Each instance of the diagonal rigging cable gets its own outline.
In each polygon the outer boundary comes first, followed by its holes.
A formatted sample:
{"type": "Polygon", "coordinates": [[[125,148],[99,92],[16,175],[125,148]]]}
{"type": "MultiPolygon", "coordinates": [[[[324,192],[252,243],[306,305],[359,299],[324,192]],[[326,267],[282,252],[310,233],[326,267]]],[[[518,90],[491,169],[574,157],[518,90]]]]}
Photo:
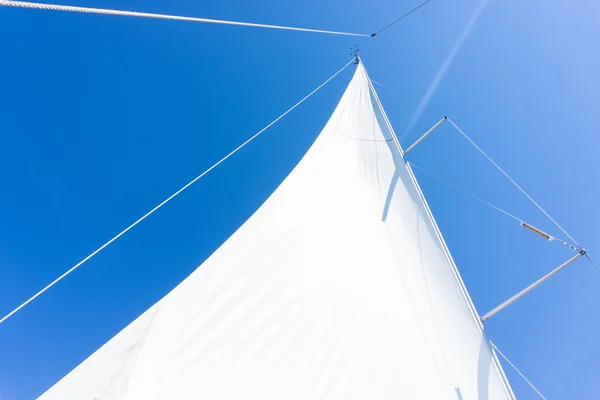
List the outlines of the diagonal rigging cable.
{"type": "MultiPolygon", "coordinates": [[[[521,219],[521,225],[544,237],[550,240],[554,240],[558,241],[574,250],[584,250],[583,246],[576,241],[547,211],[543,208],[518,184],[480,147],[461,129],[450,119],[446,118],[463,137],[467,140],[491,163],[522,193],[551,221],[578,247],[576,248],[567,242],[547,234],[525,223],[521,219]]],[[[500,211],[513,218],[518,219],[514,216],[499,208],[471,194],[440,178],[417,167],[418,169],[455,188],[500,211]]],[[[590,255],[586,252],[585,255],[588,260],[597,271],[600,272],[600,267],[592,259],[590,255]]],[[[411,162],[410,164],[414,166],[411,162]]]]}
{"type": "MultiPolygon", "coordinates": [[[[580,249],[577,250],[584,250],[583,246],[576,241],[547,211],[543,208],[516,182],[481,148],[461,129],[449,118],[445,117],[463,137],[467,140],[491,163],[522,193],[551,221],[580,249]]],[[[586,257],[600,273],[600,267],[597,266],[586,252],[586,257]]],[[[561,241],[564,244],[571,247],[568,243],[561,241]]],[[[487,204],[495,208],[498,208],[489,204],[487,204]]],[[[508,215],[510,215],[504,211],[500,210],[508,215]]],[[[557,240],[559,239],[553,238],[557,240]]]]}
{"type": "MultiPolygon", "coordinates": [[[[451,120],[448,117],[448,120],[461,135],[467,140],[490,162],[520,191],[549,219],[574,243],[579,247],[579,250],[584,250],[583,246],[576,241],[556,220],[552,217],[519,185],[480,147],[461,129],[451,120]]],[[[592,259],[590,255],[586,252],[585,255],[588,260],[597,271],[600,272],[600,268],[592,259]]]]}
{"type": "Polygon", "coordinates": [[[390,27],[419,9],[432,0],[427,0],[403,15],[373,34],[368,34],[307,28],[245,22],[204,18],[181,16],[176,15],[109,9],[63,5],[39,3],[26,1],[0,0],[0,6],[58,11],[93,14],[135,17],[158,19],[163,19],[193,22],[241,26],[306,32],[348,36],[367,37],[373,37],[390,27]]]}
{"type": "Polygon", "coordinates": [[[466,139],[490,162],[521,192],[547,217],[574,243],[581,249],[584,249],[564,228],[541,207],[530,195],[507,174],[495,161],[475,143],[472,139],[467,136],[465,132],[458,127],[453,121],[448,118],[448,120],[458,131],[466,139]]]}
{"type": "Polygon", "coordinates": [[[508,212],[471,193],[461,188],[456,185],[437,176],[432,173],[427,171],[411,162],[407,162],[410,166],[428,175],[449,186],[463,193],[496,210],[517,221],[522,222],[523,220],[508,212]]]}
{"type": "Polygon", "coordinates": [[[426,0],[418,6],[414,8],[400,17],[395,20],[384,27],[378,31],[369,36],[373,37],[390,27],[401,20],[408,16],[422,7],[431,1],[432,0],[426,0]]]}
{"type": "Polygon", "coordinates": [[[527,379],[524,375],[496,346],[491,340],[490,342],[491,346],[496,350],[513,369],[523,378],[526,382],[542,399],[546,400],[546,396],[545,398],[540,391],[527,379]]]}
{"type": "Polygon", "coordinates": [[[285,26],[253,23],[192,17],[152,13],[117,10],[74,6],[48,4],[7,0],[0,0],[0,6],[60,11],[95,14],[136,17],[175,20],[204,23],[231,25],[286,30],[349,36],[357,36],[368,37],[373,35],[366,34],[336,31],[285,26]]]}
{"type": "MultiPolygon", "coordinates": [[[[481,198],[466,190],[465,190],[450,182],[441,178],[433,173],[427,171],[411,162],[406,161],[410,166],[453,188],[463,193],[488,206],[519,222],[523,226],[527,227],[531,227],[531,225],[525,223],[523,219],[519,218],[514,215],[487,201],[481,198]]],[[[552,241],[556,241],[568,247],[573,250],[580,250],[563,240],[555,237],[551,235],[547,234],[547,240],[552,241]]]]}
{"type": "Polygon", "coordinates": [[[388,87],[376,81],[371,79],[371,82],[376,85],[381,87],[393,93],[398,94],[395,90],[388,87]]]}
{"type": "Polygon", "coordinates": [[[334,74],[315,89],[282,114],[267,125],[206,170],[144,215],[119,233],[81,261],[72,267],[56,279],[2,318],[0,320],[0,324],[5,321],[32,301],[63,279],[105,248],[145,219],[204,176],[237,152],[281,119],[309,98],[339,74],[355,60],[353,59],[345,65],[334,74]]]}
{"type": "Polygon", "coordinates": [[[600,272],[600,268],[591,258],[587,252],[586,253],[585,255],[588,260],[597,271],[600,272]]]}

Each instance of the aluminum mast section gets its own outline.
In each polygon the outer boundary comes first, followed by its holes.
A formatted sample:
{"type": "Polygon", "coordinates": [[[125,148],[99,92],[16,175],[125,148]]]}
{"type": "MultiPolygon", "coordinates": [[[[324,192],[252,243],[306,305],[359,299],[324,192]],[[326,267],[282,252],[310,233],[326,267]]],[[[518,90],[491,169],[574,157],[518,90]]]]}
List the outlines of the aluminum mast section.
{"type": "Polygon", "coordinates": [[[544,282],[549,278],[579,258],[586,254],[586,250],[581,250],[580,252],[538,280],[516,294],[493,309],[481,317],[481,321],[484,322],[513,303],[526,294],[544,282]]]}
{"type": "Polygon", "coordinates": [[[411,145],[404,151],[403,155],[405,156],[415,147],[429,135],[441,125],[448,118],[445,116],[433,126],[411,145]]]}

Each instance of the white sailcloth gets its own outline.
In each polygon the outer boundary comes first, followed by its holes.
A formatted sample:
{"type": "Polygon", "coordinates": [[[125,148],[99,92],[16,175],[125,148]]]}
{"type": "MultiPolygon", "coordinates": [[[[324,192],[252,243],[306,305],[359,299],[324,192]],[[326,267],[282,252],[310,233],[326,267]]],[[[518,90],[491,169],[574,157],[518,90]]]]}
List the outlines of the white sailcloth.
{"type": "Polygon", "coordinates": [[[419,399],[486,400],[509,399],[514,397],[490,348],[468,298],[418,190],[371,93],[366,73],[361,63],[328,123],[303,159],[258,211],[189,277],[40,397],[44,400],[89,400],[258,399],[262,400],[355,399],[419,399]]]}

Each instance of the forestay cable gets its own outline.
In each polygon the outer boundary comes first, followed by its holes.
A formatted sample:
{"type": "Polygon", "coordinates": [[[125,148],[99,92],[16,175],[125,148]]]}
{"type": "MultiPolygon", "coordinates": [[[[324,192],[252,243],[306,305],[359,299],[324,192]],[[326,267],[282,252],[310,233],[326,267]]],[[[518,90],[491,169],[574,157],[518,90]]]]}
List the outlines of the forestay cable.
{"type": "Polygon", "coordinates": [[[492,346],[504,359],[528,384],[542,399],[547,400],[542,394],[521,372],[504,354],[500,351],[492,341],[489,342],[492,346]]]}
{"type": "Polygon", "coordinates": [[[475,143],[472,139],[467,136],[465,132],[458,127],[453,121],[448,118],[448,120],[480,153],[486,158],[519,190],[543,213],[564,233],[567,237],[581,249],[583,248],[564,228],[541,207],[530,195],[507,174],[494,160],[475,143]]]}
{"type": "Polygon", "coordinates": [[[366,34],[355,33],[336,31],[304,28],[274,25],[262,24],[234,21],[212,19],[191,17],[163,14],[140,12],[107,9],[49,4],[7,0],[0,0],[0,6],[60,11],[121,16],[138,17],[158,19],[178,20],[183,21],[242,26],[286,30],[339,35],[368,37],[372,35],[366,34]]]}
{"type": "Polygon", "coordinates": [[[262,129],[210,167],[158,205],[144,215],[89,255],[60,276],[16,308],[1,319],[0,324],[5,321],[32,301],[49,289],[86,262],[105,248],[127,232],[163,206],[186,189],[237,152],[281,119],[301,104],[338,75],[355,60],[353,59],[345,65],[329,78],[315,89],[294,105],[262,129]]]}

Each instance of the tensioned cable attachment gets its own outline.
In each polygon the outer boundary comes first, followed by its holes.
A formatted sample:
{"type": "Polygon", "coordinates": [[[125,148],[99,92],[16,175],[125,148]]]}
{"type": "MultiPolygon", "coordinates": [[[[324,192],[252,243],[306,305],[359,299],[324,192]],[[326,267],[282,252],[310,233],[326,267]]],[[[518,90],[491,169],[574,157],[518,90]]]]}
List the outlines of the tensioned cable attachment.
{"type": "Polygon", "coordinates": [[[244,147],[285,116],[309,98],[339,74],[355,60],[353,59],[345,65],[328,79],[307,95],[286,111],[262,129],[210,167],[158,205],[144,215],[78,263],[16,308],[1,319],[0,324],[2,323],[35,299],[67,276],[116,240],[152,214],[174,198],[204,176],[244,147]]]}
{"type": "Polygon", "coordinates": [[[329,34],[339,35],[368,37],[372,35],[337,31],[315,29],[294,27],[233,21],[212,19],[191,17],[163,14],[140,12],[106,9],[85,7],[49,4],[7,0],[0,0],[0,6],[60,11],[95,14],[136,17],[185,21],[194,22],[254,27],[295,31],[329,34]]]}
{"type": "Polygon", "coordinates": [[[553,238],[552,236],[547,233],[540,230],[541,229],[536,228],[533,226],[524,222],[521,222],[521,226],[538,235],[547,240],[552,240],[553,238]]]}
{"type": "Polygon", "coordinates": [[[570,244],[551,235],[529,224],[523,221],[521,221],[521,226],[535,234],[549,241],[557,241],[575,251],[579,251],[580,249],[570,244]]]}

